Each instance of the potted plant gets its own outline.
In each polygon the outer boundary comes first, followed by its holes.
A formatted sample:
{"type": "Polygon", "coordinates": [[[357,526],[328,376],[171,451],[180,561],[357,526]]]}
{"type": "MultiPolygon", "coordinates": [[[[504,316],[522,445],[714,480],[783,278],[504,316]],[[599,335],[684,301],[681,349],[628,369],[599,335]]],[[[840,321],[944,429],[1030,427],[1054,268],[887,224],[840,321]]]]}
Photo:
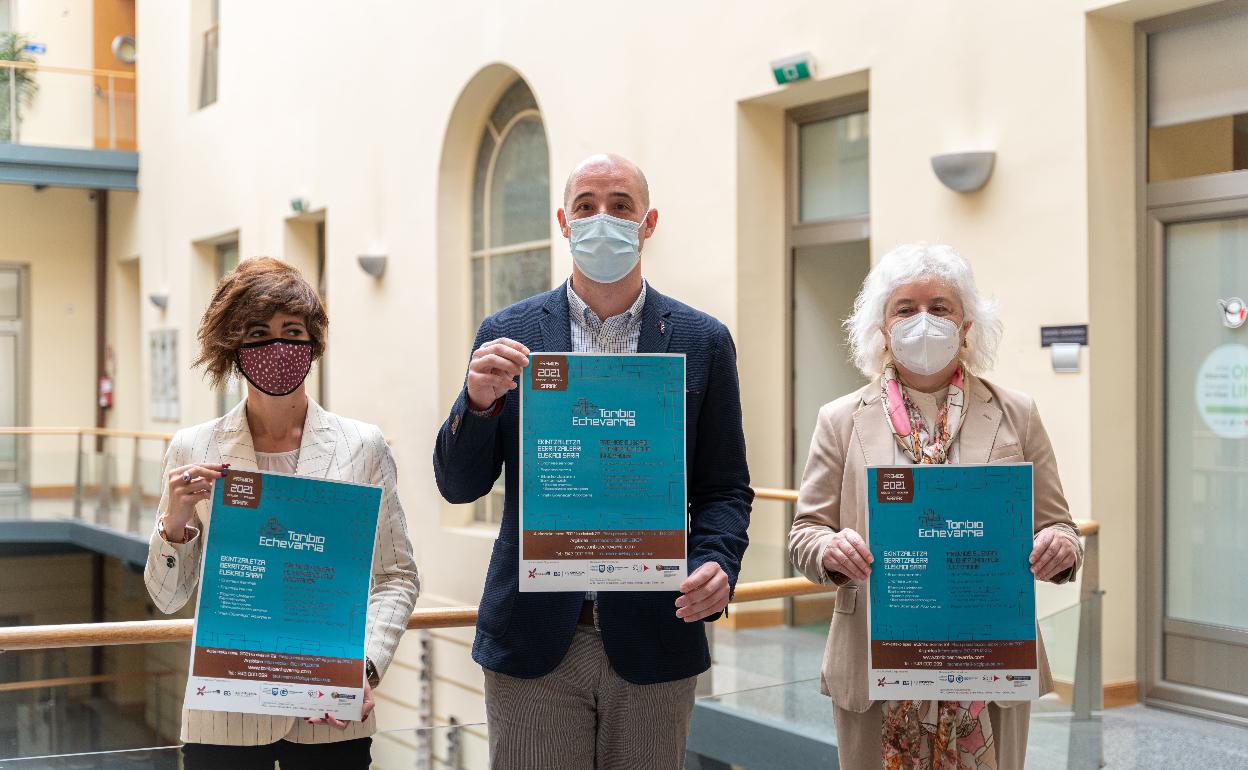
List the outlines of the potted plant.
{"type": "MultiPolygon", "coordinates": [[[[24,111],[30,107],[38,91],[38,85],[34,78],[34,70],[25,68],[0,67],[0,142],[12,142],[16,140],[24,111]],[[16,106],[16,115],[10,115],[13,106],[16,106]]],[[[25,49],[30,40],[23,34],[14,32],[0,32],[0,61],[17,62],[31,64],[35,63],[35,58],[25,49]]]]}

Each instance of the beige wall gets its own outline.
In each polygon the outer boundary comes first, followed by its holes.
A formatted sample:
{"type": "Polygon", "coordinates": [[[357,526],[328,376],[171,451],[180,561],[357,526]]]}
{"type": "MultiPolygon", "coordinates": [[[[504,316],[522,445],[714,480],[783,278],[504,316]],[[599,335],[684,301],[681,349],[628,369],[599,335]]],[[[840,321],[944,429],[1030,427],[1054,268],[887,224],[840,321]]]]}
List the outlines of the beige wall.
{"type": "MultiPolygon", "coordinates": [[[[381,425],[395,445],[414,542],[426,581],[422,605],[476,602],[493,536],[440,503],[428,456],[468,354],[466,231],[471,162],[483,118],[512,70],[526,77],[542,109],[550,147],[553,211],[564,175],[583,155],[605,149],[626,153],[646,169],[661,220],[643,263],[653,285],[723,319],[737,335],[754,483],[781,486],[788,466],[786,259],[784,248],[784,110],[866,90],[870,97],[871,251],[876,257],[897,243],[921,239],[952,243],[973,261],[982,290],[1000,299],[1006,335],[991,379],[1034,395],[1054,443],[1073,513],[1105,518],[1106,680],[1134,676],[1134,507],[1131,452],[1113,453],[1115,419],[1134,412],[1116,380],[1134,371],[1133,269],[1134,238],[1132,21],[1193,2],[949,2],[891,5],[796,0],[724,10],[714,2],[667,5],[660,18],[636,17],[637,34],[595,35],[588,55],[577,32],[619,27],[619,9],[493,2],[438,7],[436,19],[420,4],[339,4],[332,14],[303,14],[295,2],[245,3],[224,0],[219,100],[194,112],[193,25],[186,3],[146,3],[139,6],[138,31],[144,46],[140,97],[143,194],[139,206],[140,295],[167,289],[173,299],[164,314],[141,301],[142,329],[177,326],[185,364],[206,291],[193,244],[237,231],[243,256],[300,250],[289,234],[290,198],[300,196],[328,217],[328,281],[332,312],[329,365],[333,409],[381,425]],[[931,154],[970,149],[996,150],[997,170],[984,190],[963,196],[941,186],[929,169],[931,154]],[[1081,374],[1055,375],[1038,339],[1041,324],[1086,323],[1093,327],[1081,374]],[[772,83],[767,61],[804,50],[814,53],[819,80],[783,89],[772,83]],[[362,253],[389,254],[387,275],[376,282],[354,264],[362,253]],[[323,56],[346,40],[369,41],[353,49],[348,64],[323,56]],[[472,34],[426,35],[431,26],[472,34]]],[[[447,632],[434,643],[442,685],[434,698],[437,715],[479,719],[480,672],[468,661],[465,632],[447,632]]],[[[197,377],[183,378],[183,425],[214,417],[215,399],[197,377]]],[[[760,545],[783,543],[782,510],[760,504],[751,536],[760,545]]],[[[400,692],[415,692],[412,638],[391,677],[400,692]]],[[[408,697],[382,702],[383,724],[413,720],[408,697]]],[[[567,274],[570,258],[552,221],[554,281],[567,274]]],[[[1042,608],[1053,609],[1072,600],[1072,588],[1043,593],[1042,608]]],[[[747,576],[768,576],[780,566],[747,558],[747,576]]]]}
{"type": "MultiPolygon", "coordinates": [[[[27,265],[30,296],[27,318],[30,396],[28,414],[32,426],[94,426],[95,422],[95,207],[87,191],[52,188],[37,191],[30,187],[0,185],[0,262],[27,265]]],[[[31,440],[32,469],[30,482],[35,485],[73,485],[73,439],[35,438],[31,440]]]]}

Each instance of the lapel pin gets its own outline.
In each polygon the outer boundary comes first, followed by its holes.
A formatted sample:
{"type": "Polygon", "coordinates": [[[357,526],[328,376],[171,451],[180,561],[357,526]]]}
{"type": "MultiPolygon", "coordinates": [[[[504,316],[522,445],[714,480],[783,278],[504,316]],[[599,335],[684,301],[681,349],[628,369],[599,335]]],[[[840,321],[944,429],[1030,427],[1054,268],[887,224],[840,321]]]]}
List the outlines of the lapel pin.
{"type": "Polygon", "coordinates": [[[665,322],[660,319],[658,326],[659,331],[660,335],[665,334],[665,322]]]}

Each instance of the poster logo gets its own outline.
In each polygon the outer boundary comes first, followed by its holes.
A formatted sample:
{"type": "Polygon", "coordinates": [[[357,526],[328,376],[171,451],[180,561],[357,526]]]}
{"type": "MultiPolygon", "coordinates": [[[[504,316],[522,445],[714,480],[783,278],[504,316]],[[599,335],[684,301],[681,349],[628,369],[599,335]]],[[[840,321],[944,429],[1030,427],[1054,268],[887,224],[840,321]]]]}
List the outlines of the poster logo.
{"type": "Polygon", "coordinates": [[[567,356],[559,355],[536,355],[531,358],[533,392],[548,391],[566,391],[568,382],[568,371],[567,356]]]}
{"type": "Polygon", "coordinates": [[[877,501],[881,503],[912,503],[914,495],[914,483],[912,469],[904,468],[879,468],[876,474],[876,485],[877,501]]]}
{"type": "Polygon", "coordinates": [[[637,414],[636,410],[616,409],[604,409],[584,397],[580,397],[572,406],[572,425],[576,427],[637,427],[637,414]]]}
{"type": "Polygon", "coordinates": [[[262,486],[262,476],[258,473],[243,471],[232,471],[229,475],[225,477],[225,487],[223,493],[223,502],[225,506],[255,509],[259,507],[260,503],[262,486]]]}

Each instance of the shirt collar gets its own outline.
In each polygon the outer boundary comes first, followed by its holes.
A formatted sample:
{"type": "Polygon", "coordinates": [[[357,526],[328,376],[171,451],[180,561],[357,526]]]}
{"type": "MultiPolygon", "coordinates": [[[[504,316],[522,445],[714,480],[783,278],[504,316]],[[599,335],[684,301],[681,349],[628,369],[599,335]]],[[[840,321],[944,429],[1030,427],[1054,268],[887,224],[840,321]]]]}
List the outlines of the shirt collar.
{"type": "MultiPolygon", "coordinates": [[[[578,322],[582,323],[588,320],[603,322],[575,291],[572,285],[572,280],[567,281],[567,295],[571,318],[578,322]]],[[[641,311],[644,306],[647,294],[648,284],[643,277],[642,286],[638,296],[632,305],[625,311],[619,315],[611,318],[626,317],[631,324],[640,322],[641,311]]]]}

